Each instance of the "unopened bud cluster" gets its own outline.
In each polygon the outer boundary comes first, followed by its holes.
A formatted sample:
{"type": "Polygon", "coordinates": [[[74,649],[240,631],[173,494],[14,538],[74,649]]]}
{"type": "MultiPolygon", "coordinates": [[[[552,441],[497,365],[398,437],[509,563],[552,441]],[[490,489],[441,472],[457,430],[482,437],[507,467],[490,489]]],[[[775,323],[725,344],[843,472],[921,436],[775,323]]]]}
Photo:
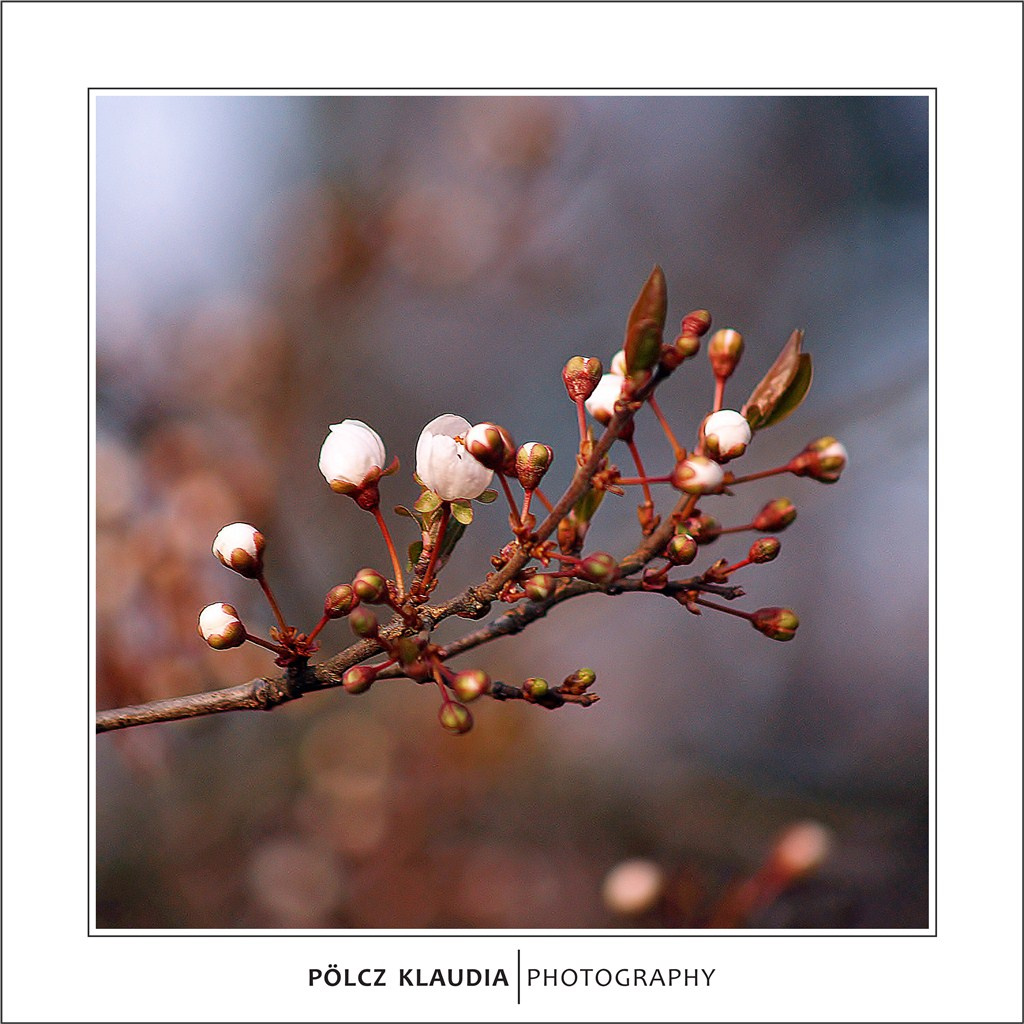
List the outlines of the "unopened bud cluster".
{"type": "MultiPolygon", "coordinates": [[[[449,668],[451,651],[432,642],[433,628],[451,614],[480,619],[496,601],[521,607],[535,618],[565,599],[596,591],[620,595],[635,590],[661,591],[695,614],[716,608],[747,619],[756,630],[775,641],[792,640],[800,623],[794,611],[776,606],[741,612],[731,603],[743,595],[733,578],[779,558],[782,546],[776,535],[793,524],[798,510],[787,497],[770,499],[750,520],[726,525],[702,506],[714,498],[722,520],[741,484],[784,473],[832,484],[839,479],[848,459],[844,446],[830,435],[811,442],[786,464],[745,474],[735,468],[755,450],[757,432],[784,419],[799,405],[810,383],[810,357],[801,351],[803,334],[797,330],[747,402],[729,409],[723,396],[745,349],[744,337],[732,327],[711,332],[712,314],[699,308],[683,315],[676,338],[666,342],[668,299],[665,275],[655,267],[627,317],[622,347],[606,364],[594,356],[575,355],[566,360],[560,375],[579,427],[579,448],[566,459],[541,439],[517,445],[508,428],[485,419],[475,424],[454,413],[439,414],[422,428],[415,450],[416,501],[394,511],[415,524],[404,543],[396,543],[382,511],[381,486],[400,469],[377,432],[361,419],[345,419],[331,426],[320,450],[319,469],[329,487],[372,515],[391,564],[390,572],[367,566],[326,592],[319,621],[306,633],[287,623],[265,577],[265,535],[247,523],[231,523],[217,533],[212,552],[225,567],[261,585],[276,620],[267,640],[248,633],[234,605],[219,603],[203,608],[197,629],[214,649],[228,649],[249,641],[268,648],[301,682],[322,630],[333,620],[346,619],[356,642],[332,662],[349,663],[329,680],[352,694],[366,693],[378,680],[402,677],[439,689],[439,724],[454,735],[469,732],[474,720],[466,705],[484,696],[502,701],[519,700],[551,709],[595,703],[593,670],[577,669],[555,687],[540,675],[515,685],[492,679],[481,667],[449,668]],[[491,559],[491,570],[477,586],[438,604],[432,596],[463,532],[473,523],[476,508],[504,494],[512,537],[491,559]],[[691,411],[687,433],[677,436],[671,424],[679,410],[659,404],[654,392],[701,349],[704,337],[714,388],[707,407],[691,411]],[[587,547],[591,523],[602,508],[613,508],[629,486],[643,488],[636,548],[619,556],[587,547]],[[742,530],[767,534],[690,575],[672,573],[697,562],[704,547],[716,541],[726,548],[742,530]],[[634,439],[634,418],[654,415],[667,443],[644,453],[634,439]],[[553,478],[566,490],[560,500],[551,490],[553,478]],[[365,664],[375,653],[385,660],[365,664]]],[[[503,632],[486,626],[460,653],[503,632]]]]}

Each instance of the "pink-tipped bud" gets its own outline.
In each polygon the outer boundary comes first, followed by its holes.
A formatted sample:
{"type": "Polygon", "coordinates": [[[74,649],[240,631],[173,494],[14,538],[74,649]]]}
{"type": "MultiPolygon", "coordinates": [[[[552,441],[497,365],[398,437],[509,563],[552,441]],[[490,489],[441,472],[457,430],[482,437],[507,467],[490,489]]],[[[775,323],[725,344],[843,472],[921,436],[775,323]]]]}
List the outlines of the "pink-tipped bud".
{"type": "Polygon", "coordinates": [[[371,604],[376,604],[385,601],[388,595],[386,578],[379,572],[371,568],[363,568],[357,573],[352,582],[352,589],[356,597],[361,601],[371,604]]]}
{"type": "Polygon", "coordinates": [[[699,309],[689,313],[682,319],[681,326],[681,334],[693,334],[699,338],[705,334],[710,327],[712,320],[710,312],[704,309],[699,309]]]}
{"type": "Polygon", "coordinates": [[[490,691],[491,687],[491,679],[487,673],[479,669],[462,670],[453,677],[452,687],[459,699],[468,703],[481,695],[490,691]]]}
{"type": "Polygon", "coordinates": [[[838,480],[848,461],[848,455],[844,445],[831,436],[825,436],[809,443],[804,450],[789,463],[790,471],[799,476],[808,476],[820,482],[833,483],[838,480]]]}
{"type": "Polygon", "coordinates": [[[549,575],[538,574],[529,578],[524,584],[524,590],[528,598],[533,601],[545,601],[553,595],[556,587],[557,581],[549,575]]]}
{"type": "Polygon", "coordinates": [[[208,645],[214,649],[221,650],[239,646],[246,641],[246,630],[233,606],[223,603],[217,603],[206,606],[200,613],[197,628],[199,633],[208,645]]]}
{"type": "Polygon", "coordinates": [[[368,608],[358,604],[349,614],[349,623],[353,632],[360,638],[373,638],[377,636],[379,631],[379,625],[376,615],[368,608]]]}
{"type": "Polygon", "coordinates": [[[677,463],[672,473],[671,482],[675,488],[689,494],[716,494],[722,492],[724,484],[724,473],[719,464],[706,457],[694,455],[677,463]]]}
{"type": "Polygon", "coordinates": [[[789,641],[794,637],[799,624],[799,619],[793,611],[787,608],[776,607],[760,608],[752,614],[751,623],[755,629],[772,639],[780,641],[789,641]]]}
{"type": "Polygon", "coordinates": [[[753,521],[754,528],[761,532],[780,532],[793,522],[797,515],[797,509],[788,498],[779,498],[769,502],[764,506],[753,521]]]}
{"type": "Polygon", "coordinates": [[[778,555],[781,549],[781,545],[778,539],[774,537],[766,537],[755,540],[751,545],[748,556],[752,563],[761,564],[774,560],[778,555]]]}
{"type": "Polygon", "coordinates": [[[353,587],[348,584],[341,584],[332,588],[325,597],[324,604],[324,615],[331,619],[340,618],[348,615],[356,604],[357,600],[353,587]]]}
{"type": "Polygon", "coordinates": [[[711,338],[708,345],[708,354],[714,375],[719,379],[726,379],[731,376],[739,362],[744,348],[743,336],[737,331],[733,329],[723,329],[716,332],[711,338]]]}
{"type": "Polygon", "coordinates": [[[524,681],[522,688],[523,693],[529,698],[535,700],[542,699],[549,693],[550,689],[548,682],[544,679],[539,677],[531,677],[524,681]]]}
{"type": "Polygon", "coordinates": [[[600,585],[609,585],[615,582],[619,576],[619,570],[617,560],[610,554],[606,552],[595,552],[580,561],[576,569],[576,574],[585,580],[600,585]]]}
{"type": "Polygon", "coordinates": [[[360,694],[368,691],[376,679],[377,671],[369,666],[362,665],[352,667],[345,672],[342,679],[343,688],[350,694],[360,694]]]}
{"type": "Polygon", "coordinates": [[[531,491],[537,488],[553,461],[554,457],[553,451],[550,447],[539,442],[527,442],[519,448],[516,456],[515,471],[518,479],[523,489],[531,491]]]}
{"type": "Polygon", "coordinates": [[[688,518],[682,526],[677,527],[677,533],[686,532],[701,546],[712,543],[720,535],[721,525],[716,518],[706,513],[700,513],[688,518]]]}
{"type": "Polygon", "coordinates": [[[751,429],[747,420],[738,412],[731,410],[720,410],[707,417],[702,427],[704,449],[709,457],[720,463],[725,463],[744,454],[752,436],[751,429]]]}
{"type": "Polygon", "coordinates": [[[465,449],[481,464],[494,471],[505,474],[514,471],[516,447],[511,435],[505,428],[491,422],[484,422],[472,426],[465,438],[465,449]]]}
{"type": "Polygon", "coordinates": [[[247,578],[259,578],[263,573],[263,554],[266,542],[264,536],[251,525],[243,523],[233,523],[222,528],[217,534],[212,546],[212,551],[223,565],[247,578]]]}
{"type": "Polygon", "coordinates": [[[694,561],[698,552],[698,545],[696,540],[687,533],[677,534],[669,541],[664,553],[668,561],[673,565],[687,565],[694,561]]]}
{"type": "Polygon", "coordinates": [[[565,364],[562,373],[562,378],[570,399],[574,402],[585,401],[593,392],[597,386],[603,374],[603,367],[600,360],[592,357],[574,356],[565,364]]]}
{"type": "Polygon", "coordinates": [[[439,710],[438,715],[440,723],[445,730],[454,734],[464,734],[470,731],[473,725],[473,721],[470,711],[460,703],[448,701],[444,703],[439,710]]]}
{"type": "Polygon", "coordinates": [[[596,673],[593,669],[587,668],[580,668],[566,677],[559,689],[564,693],[575,694],[577,695],[583,693],[596,682],[596,673]]]}

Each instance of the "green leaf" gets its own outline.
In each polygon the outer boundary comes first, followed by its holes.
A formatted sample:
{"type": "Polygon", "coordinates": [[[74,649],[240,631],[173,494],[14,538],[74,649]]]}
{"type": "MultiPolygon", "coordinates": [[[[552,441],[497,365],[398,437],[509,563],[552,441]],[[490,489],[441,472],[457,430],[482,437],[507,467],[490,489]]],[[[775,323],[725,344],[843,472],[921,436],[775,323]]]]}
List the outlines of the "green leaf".
{"type": "Polygon", "coordinates": [[[408,550],[409,560],[408,566],[411,572],[414,568],[422,553],[423,547],[422,541],[417,541],[410,545],[408,550]]]}
{"type": "Polygon", "coordinates": [[[481,503],[488,504],[493,503],[496,499],[498,495],[497,491],[492,489],[487,489],[480,494],[475,500],[481,503]]]}
{"type": "Polygon", "coordinates": [[[453,518],[463,525],[469,525],[473,519],[473,510],[470,502],[454,501],[451,506],[453,518]]]}
{"type": "Polygon", "coordinates": [[[441,498],[434,491],[425,488],[414,504],[414,508],[421,513],[428,514],[434,511],[441,503],[441,498]]]}
{"type": "Polygon", "coordinates": [[[658,362],[667,315],[667,287],[664,274],[660,266],[656,265],[642,288],[638,297],[628,316],[625,334],[624,351],[628,372],[632,374],[652,369],[658,362]]]}
{"type": "Polygon", "coordinates": [[[810,354],[804,353],[799,356],[799,364],[796,374],[788,388],[776,404],[773,410],[759,424],[760,428],[768,427],[780,422],[796,410],[803,401],[810,387],[813,376],[812,360],[810,354]]]}
{"type": "Polygon", "coordinates": [[[775,362],[753,391],[741,411],[755,431],[766,425],[776,407],[791,386],[800,369],[803,330],[794,330],[775,362]]]}
{"type": "Polygon", "coordinates": [[[446,561],[453,551],[456,545],[461,538],[465,530],[465,525],[454,518],[449,520],[439,552],[439,557],[442,561],[446,561]]]}
{"type": "Polygon", "coordinates": [[[404,506],[395,506],[393,511],[397,515],[412,519],[418,524],[421,530],[424,528],[423,518],[417,513],[412,511],[404,506]]]}
{"type": "Polygon", "coordinates": [[[578,523],[589,523],[599,507],[604,497],[605,491],[592,488],[585,492],[577,501],[574,506],[574,510],[578,523]]]}

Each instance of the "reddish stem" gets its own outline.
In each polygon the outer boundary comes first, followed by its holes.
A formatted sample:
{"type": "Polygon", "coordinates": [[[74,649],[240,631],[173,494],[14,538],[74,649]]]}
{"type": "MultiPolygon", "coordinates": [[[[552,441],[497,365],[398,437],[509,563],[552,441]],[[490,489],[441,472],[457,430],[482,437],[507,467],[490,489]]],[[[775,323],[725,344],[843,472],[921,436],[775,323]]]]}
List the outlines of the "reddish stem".
{"type": "Polygon", "coordinates": [[[699,597],[695,599],[696,603],[712,609],[722,611],[735,616],[743,618],[749,621],[753,618],[752,614],[712,602],[699,597]]]}
{"type": "Polygon", "coordinates": [[[638,449],[634,440],[631,437],[627,442],[630,451],[637,469],[644,495],[647,505],[653,507],[653,501],[649,486],[647,479],[647,475],[638,449]]]}
{"type": "Polygon", "coordinates": [[[578,422],[580,437],[580,451],[582,451],[588,438],[588,433],[587,429],[585,403],[584,399],[580,399],[576,401],[578,417],[578,422]]]}
{"type": "Polygon", "coordinates": [[[724,401],[724,391],[726,378],[716,377],[716,384],[713,408],[713,412],[721,411],[724,401]]]}
{"type": "Polygon", "coordinates": [[[543,492],[539,487],[535,488],[534,492],[537,497],[545,507],[546,511],[549,513],[553,511],[553,505],[543,492]]]}
{"type": "Polygon", "coordinates": [[[310,633],[308,636],[308,641],[314,640],[315,638],[324,627],[329,620],[329,615],[324,614],[318,623],[310,633]]]}
{"type": "Polygon", "coordinates": [[[288,628],[275,598],[262,573],[257,579],[268,601],[277,620],[282,632],[286,632],[288,628]]]}
{"type": "Polygon", "coordinates": [[[520,517],[521,521],[526,521],[527,517],[528,516],[533,495],[535,493],[533,489],[525,489],[524,498],[520,517]]]}
{"type": "Polygon", "coordinates": [[[650,484],[667,483],[671,481],[671,475],[665,475],[654,477],[621,477],[615,480],[616,485],[630,486],[631,485],[645,485],[650,484]]]}
{"type": "Polygon", "coordinates": [[[399,602],[404,597],[405,587],[400,562],[391,536],[378,504],[372,510],[385,542],[391,559],[398,590],[399,602]]]}
{"type": "Polygon", "coordinates": [[[285,654],[292,654],[285,647],[275,644],[246,632],[246,640],[280,655],[285,654]]]}
{"type": "Polygon", "coordinates": [[[684,450],[678,442],[653,394],[648,400],[648,404],[662,428],[673,450],[675,461],[678,462],[683,458],[684,450]]]}
{"type": "Polygon", "coordinates": [[[426,594],[436,564],[440,549],[451,513],[451,502],[443,501],[441,508],[441,517],[425,572],[420,582],[420,591],[426,594]]]}
{"type": "Polygon", "coordinates": [[[514,523],[518,526],[520,522],[519,511],[506,478],[504,474],[499,471],[498,475],[509,505],[514,523]]]}
{"type": "Polygon", "coordinates": [[[745,475],[746,476],[736,477],[728,481],[729,486],[777,475],[791,471],[789,464],[781,466],[745,475]]]}

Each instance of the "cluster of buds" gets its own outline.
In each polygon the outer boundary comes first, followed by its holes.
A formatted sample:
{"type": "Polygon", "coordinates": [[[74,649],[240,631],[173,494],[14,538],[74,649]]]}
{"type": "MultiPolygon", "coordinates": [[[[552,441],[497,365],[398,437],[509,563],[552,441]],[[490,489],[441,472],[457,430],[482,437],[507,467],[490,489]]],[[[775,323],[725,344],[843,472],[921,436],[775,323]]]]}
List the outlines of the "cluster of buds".
{"type": "Polygon", "coordinates": [[[236,522],[219,531],[212,549],[224,566],[261,584],[277,622],[266,639],[249,634],[232,604],[213,604],[201,612],[198,631],[212,648],[225,649],[250,641],[268,648],[301,679],[321,631],[333,619],[347,618],[357,642],[333,662],[347,661],[339,680],[348,693],[364,693],[383,678],[405,678],[439,687],[439,723],[451,733],[464,734],[474,723],[467,704],[484,695],[503,701],[516,699],[550,709],[595,703],[593,670],[580,668],[555,687],[537,675],[516,686],[493,679],[480,667],[453,671],[446,660],[510,630],[500,620],[450,649],[431,642],[432,629],[449,614],[479,619],[496,601],[511,604],[517,630],[562,600],[588,593],[661,592],[697,615],[711,609],[747,619],[756,630],[773,640],[791,641],[800,623],[792,610],[775,606],[744,612],[732,603],[744,595],[733,576],[750,566],[768,564],[781,554],[780,533],[794,522],[798,510],[785,496],[768,501],[749,523],[726,526],[699,505],[716,496],[732,496],[740,485],[783,473],[833,484],[846,466],[847,452],[834,437],[818,438],[783,465],[742,475],[732,468],[755,447],[756,433],[786,418],[803,400],[811,381],[811,357],[801,350],[803,333],[795,330],[764,378],[739,408],[725,407],[725,389],[744,353],[744,337],[731,327],[714,332],[706,344],[714,385],[710,409],[696,419],[692,443],[682,444],[654,394],[665,379],[699,352],[712,318],[703,308],[685,314],[674,341],[664,341],[668,305],[665,275],[655,267],[627,318],[623,347],[605,364],[594,356],[573,355],[562,369],[562,381],[575,410],[580,435],[575,458],[558,462],[573,470],[560,499],[551,502],[541,487],[556,461],[552,446],[536,440],[517,445],[508,429],[491,421],[475,423],[448,412],[425,425],[416,446],[414,479],[421,491],[412,506],[394,509],[418,527],[406,558],[401,558],[381,509],[380,484],[400,468],[397,458],[388,464],[384,441],[367,423],[350,418],[332,426],[320,452],[319,467],[328,485],[374,517],[391,561],[391,576],[369,567],[327,592],[320,620],[306,634],[287,624],[264,576],[265,537],[251,525],[236,522]],[[511,539],[493,558],[484,582],[441,604],[430,604],[441,574],[474,515],[474,503],[489,504],[499,498],[494,479],[507,501],[511,539]],[[608,494],[622,496],[631,485],[643,489],[637,513],[641,529],[637,549],[623,557],[586,549],[589,527],[608,494]],[[696,575],[673,577],[673,570],[694,564],[704,546],[745,530],[769,535],[755,539],[738,561],[720,558],[696,575]],[[634,437],[634,419],[646,408],[658,420],[667,444],[660,473],[650,473],[634,437]],[[636,474],[628,477],[611,461],[615,442],[625,445],[636,474]],[[670,488],[659,512],[653,487],[670,488]],[[389,620],[382,623],[373,607],[389,609],[389,620]],[[547,515],[539,524],[534,501],[547,515]],[[376,651],[385,661],[366,664],[376,651]]]}

